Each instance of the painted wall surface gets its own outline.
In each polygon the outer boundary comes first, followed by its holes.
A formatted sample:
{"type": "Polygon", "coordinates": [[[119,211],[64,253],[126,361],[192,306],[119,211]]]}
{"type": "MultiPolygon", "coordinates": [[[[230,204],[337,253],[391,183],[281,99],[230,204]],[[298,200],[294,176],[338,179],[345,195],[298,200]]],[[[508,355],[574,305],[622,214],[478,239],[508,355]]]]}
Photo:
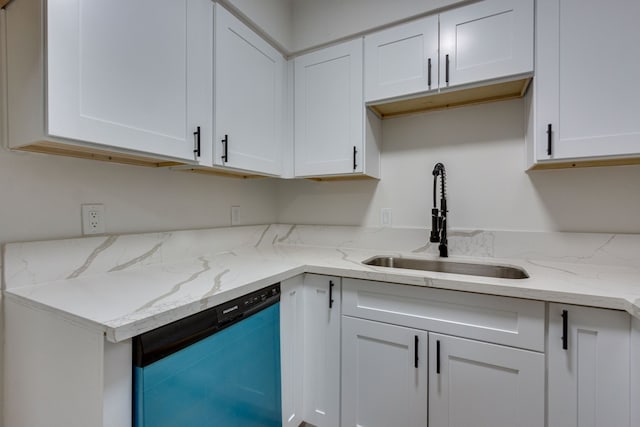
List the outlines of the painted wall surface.
{"type": "Polygon", "coordinates": [[[416,16],[422,15],[470,0],[287,0],[217,0],[251,22],[264,33],[282,50],[287,54],[295,53],[346,38],[416,16]]]}
{"type": "Polygon", "coordinates": [[[219,0],[219,2],[242,15],[272,39],[273,42],[282,50],[288,53],[292,51],[293,45],[293,23],[292,19],[293,13],[293,9],[292,0],[219,0]]]}
{"type": "Polygon", "coordinates": [[[348,37],[383,26],[400,21],[413,16],[421,15],[459,3],[465,0],[396,0],[392,1],[384,0],[293,0],[293,39],[292,51],[297,52],[348,37]]]}
{"type": "Polygon", "coordinates": [[[0,194],[2,201],[0,212],[0,243],[12,241],[54,239],[81,235],[80,204],[85,203],[101,203],[105,204],[106,233],[123,233],[192,228],[206,228],[230,225],[230,206],[235,205],[241,206],[241,220],[244,224],[269,223],[276,219],[276,206],[272,196],[275,192],[275,182],[270,179],[248,180],[210,176],[68,158],[10,152],[3,149],[0,153],[0,194]]]}
{"type": "Polygon", "coordinates": [[[524,172],[524,127],[523,100],[513,100],[383,120],[382,177],[381,181],[354,181],[332,182],[288,181],[279,183],[279,222],[286,223],[361,225],[380,226],[380,208],[392,208],[393,227],[430,227],[433,186],[432,168],[437,161],[446,165],[450,228],[467,229],[640,233],[640,166],[625,166],[524,172]]]}

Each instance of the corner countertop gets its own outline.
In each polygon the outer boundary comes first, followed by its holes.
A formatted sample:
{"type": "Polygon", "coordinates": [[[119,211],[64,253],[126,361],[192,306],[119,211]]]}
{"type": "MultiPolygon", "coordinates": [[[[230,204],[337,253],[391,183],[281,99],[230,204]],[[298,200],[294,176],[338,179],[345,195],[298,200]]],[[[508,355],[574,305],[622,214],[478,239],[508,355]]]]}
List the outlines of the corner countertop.
{"type": "MultiPolygon", "coordinates": [[[[633,261],[623,265],[610,265],[587,262],[567,262],[567,256],[536,259],[483,256],[451,256],[450,260],[511,265],[525,269],[530,277],[526,279],[505,279],[369,266],[361,262],[375,255],[385,255],[436,259],[436,255],[413,249],[400,250],[392,245],[377,244],[385,249],[346,247],[344,242],[335,246],[301,243],[304,227],[294,233],[295,226],[253,226],[236,231],[236,238],[226,230],[159,233],[138,238],[127,236],[118,242],[112,237],[6,245],[4,254],[5,298],[33,308],[50,312],[104,334],[109,341],[119,342],[179,319],[269,285],[305,273],[310,273],[530,299],[623,310],[640,319],[640,265],[633,261]],[[61,248],[68,248],[69,267],[65,270],[59,266],[65,255],[61,248]],[[109,256],[110,251],[119,255],[99,268],[91,269],[109,256]],[[219,243],[211,247],[202,243],[209,237],[219,243]],[[167,256],[172,250],[181,256],[167,256]],[[144,245],[140,244],[141,239],[148,239],[144,245]],[[159,256],[163,244],[166,250],[159,256]]],[[[314,230],[325,238],[335,230],[314,230]]],[[[319,239],[306,239],[311,243],[319,243],[319,239]]]]}

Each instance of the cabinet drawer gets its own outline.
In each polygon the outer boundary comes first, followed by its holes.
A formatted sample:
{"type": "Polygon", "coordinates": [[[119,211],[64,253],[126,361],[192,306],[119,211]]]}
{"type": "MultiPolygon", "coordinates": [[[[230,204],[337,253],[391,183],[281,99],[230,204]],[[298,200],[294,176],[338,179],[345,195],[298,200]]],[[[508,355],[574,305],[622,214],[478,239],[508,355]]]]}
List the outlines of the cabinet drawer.
{"type": "Polygon", "coordinates": [[[353,279],[343,279],[343,294],[342,307],[344,315],[380,321],[404,326],[538,351],[544,351],[545,302],[535,301],[405,285],[353,279]]]}

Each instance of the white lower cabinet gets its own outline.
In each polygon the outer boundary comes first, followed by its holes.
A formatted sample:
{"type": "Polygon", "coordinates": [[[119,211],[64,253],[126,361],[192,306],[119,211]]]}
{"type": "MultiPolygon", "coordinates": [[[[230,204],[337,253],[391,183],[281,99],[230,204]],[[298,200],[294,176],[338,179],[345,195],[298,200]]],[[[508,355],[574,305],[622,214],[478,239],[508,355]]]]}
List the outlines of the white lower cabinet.
{"type": "Polygon", "coordinates": [[[317,427],[334,427],[339,425],[340,387],[340,314],[341,310],[340,291],[341,278],[337,277],[330,277],[311,274],[306,274],[304,280],[304,329],[303,412],[305,421],[317,427]]]}
{"type": "Polygon", "coordinates": [[[461,426],[488,427],[538,427],[544,425],[544,354],[536,352],[439,334],[429,333],[429,425],[438,427],[461,426]]]}
{"type": "Polygon", "coordinates": [[[342,325],[342,361],[343,365],[342,384],[342,408],[341,423],[343,427],[359,426],[374,427],[403,426],[427,426],[428,388],[427,363],[427,351],[428,339],[427,332],[383,323],[343,316],[342,325]]]}
{"type": "Polygon", "coordinates": [[[626,312],[557,304],[549,304],[548,354],[548,427],[624,427],[638,424],[630,424],[630,346],[631,318],[626,312]]]}
{"type": "Polygon", "coordinates": [[[297,427],[304,421],[318,427],[334,427],[339,425],[340,391],[340,324],[341,302],[341,278],[311,274],[304,274],[281,282],[280,316],[281,320],[281,333],[282,425],[286,427],[297,427]]]}
{"type": "Polygon", "coordinates": [[[131,425],[132,413],[132,340],[115,343],[107,342],[100,331],[92,330],[47,311],[5,299],[4,304],[5,314],[4,395],[4,413],[0,415],[0,424],[9,427],[45,427],[54,426],[77,427],[95,426],[112,427],[127,427],[131,425]]]}
{"type": "Polygon", "coordinates": [[[342,362],[342,426],[410,426],[537,427],[545,424],[545,359],[543,349],[545,306],[543,302],[441,290],[362,280],[343,279],[342,362]],[[455,337],[447,334],[455,333],[468,338],[455,337]],[[495,344],[502,341],[508,345],[495,344]]]}
{"type": "Polygon", "coordinates": [[[280,338],[281,360],[281,388],[282,410],[282,427],[298,427],[303,420],[303,403],[302,399],[303,381],[302,373],[304,356],[303,355],[304,324],[303,319],[304,312],[303,286],[303,274],[281,282],[280,309],[280,338]]]}

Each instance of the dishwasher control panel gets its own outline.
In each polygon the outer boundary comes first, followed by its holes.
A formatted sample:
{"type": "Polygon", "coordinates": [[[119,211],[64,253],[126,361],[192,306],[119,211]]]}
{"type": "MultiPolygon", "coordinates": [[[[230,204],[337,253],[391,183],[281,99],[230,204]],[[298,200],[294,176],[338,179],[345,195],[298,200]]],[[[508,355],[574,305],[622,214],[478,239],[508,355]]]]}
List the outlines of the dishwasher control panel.
{"type": "Polygon", "coordinates": [[[236,319],[239,317],[243,317],[267,306],[279,301],[280,291],[280,284],[276,284],[251,293],[222,304],[216,307],[216,314],[219,323],[227,323],[236,319]]]}

